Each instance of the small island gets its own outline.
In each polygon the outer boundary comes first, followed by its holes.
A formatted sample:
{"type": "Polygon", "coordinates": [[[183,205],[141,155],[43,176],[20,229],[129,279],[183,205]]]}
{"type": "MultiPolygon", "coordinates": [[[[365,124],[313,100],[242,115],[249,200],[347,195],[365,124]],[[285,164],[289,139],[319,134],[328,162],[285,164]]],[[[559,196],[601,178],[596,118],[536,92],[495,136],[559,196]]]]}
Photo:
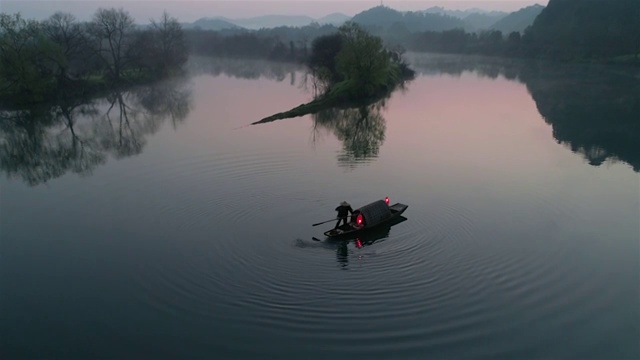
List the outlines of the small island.
{"type": "Polygon", "coordinates": [[[290,110],[266,117],[252,124],[260,124],[282,119],[302,116],[320,111],[328,108],[368,104],[391,93],[395,89],[414,77],[415,73],[402,59],[402,50],[391,51],[385,48],[382,39],[369,33],[354,22],[347,22],[339,28],[337,33],[318,37],[312,42],[311,53],[306,62],[314,91],[316,95],[314,100],[308,103],[300,105],[290,110]]]}

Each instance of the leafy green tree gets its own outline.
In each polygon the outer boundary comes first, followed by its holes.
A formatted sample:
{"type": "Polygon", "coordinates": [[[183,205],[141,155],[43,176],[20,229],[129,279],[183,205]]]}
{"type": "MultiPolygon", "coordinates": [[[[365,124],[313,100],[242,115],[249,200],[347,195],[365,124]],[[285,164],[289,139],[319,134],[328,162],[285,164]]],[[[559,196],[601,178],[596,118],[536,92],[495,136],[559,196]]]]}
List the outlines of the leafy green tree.
{"type": "Polygon", "coordinates": [[[385,49],[381,39],[368,33],[358,25],[352,22],[348,22],[340,27],[339,31],[343,39],[343,46],[336,59],[337,67],[338,71],[351,86],[351,91],[358,92],[355,95],[359,97],[372,95],[381,87],[386,87],[392,83],[396,83],[399,79],[399,74],[398,69],[391,66],[389,54],[385,49]]]}
{"type": "Polygon", "coordinates": [[[336,58],[338,54],[342,49],[343,43],[342,34],[336,33],[318,37],[312,41],[311,48],[311,54],[307,61],[307,65],[312,75],[317,81],[315,87],[320,89],[320,92],[324,92],[329,86],[344,79],[343,78],[337,68],[336,58]]]}

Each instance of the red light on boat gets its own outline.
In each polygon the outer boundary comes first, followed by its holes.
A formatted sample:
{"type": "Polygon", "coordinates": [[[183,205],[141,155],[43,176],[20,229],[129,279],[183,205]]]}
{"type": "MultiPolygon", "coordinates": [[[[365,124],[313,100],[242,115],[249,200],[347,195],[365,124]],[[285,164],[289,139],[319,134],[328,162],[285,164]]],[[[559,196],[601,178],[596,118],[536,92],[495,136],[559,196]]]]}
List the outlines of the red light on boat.
{"type": "Polygon", "coordinates": [[[358,214],[358,217],[357,215],[356,221],[357,225],[362,225],[363,221],[363,217],[362,214],[358,214]]]}
{"type": "Polygon", "coordinates": [[[390,202],[389,197],[385,197],[385,202],[388,206],[390,202]]]}

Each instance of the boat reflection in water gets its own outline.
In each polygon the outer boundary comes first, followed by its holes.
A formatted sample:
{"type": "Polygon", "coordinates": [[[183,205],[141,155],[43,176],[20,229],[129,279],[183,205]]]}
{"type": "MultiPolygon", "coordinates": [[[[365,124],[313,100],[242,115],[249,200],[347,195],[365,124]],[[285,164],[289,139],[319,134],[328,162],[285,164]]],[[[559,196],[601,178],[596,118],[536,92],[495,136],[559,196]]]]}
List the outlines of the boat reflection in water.
{"type": "Polygon", "coordinates": [[[323,240],[313,237],[314,243],[309,243],[299,240],[295,246],[309,248],[322,248],[336,250],[336,259],[340,268],[344,269],[348,269],[350,255],[357,256],[359,260],[371,254],[365,253],[357,254],[353,252],[359,252],[372,245],[384,241],[390,237],[390,232],[392,227],[407,220],[405,216],[400,216],[392,220],[370,229],[359,232],[351,236],[342,237],[338,239],[327,237],[323,240]]]}

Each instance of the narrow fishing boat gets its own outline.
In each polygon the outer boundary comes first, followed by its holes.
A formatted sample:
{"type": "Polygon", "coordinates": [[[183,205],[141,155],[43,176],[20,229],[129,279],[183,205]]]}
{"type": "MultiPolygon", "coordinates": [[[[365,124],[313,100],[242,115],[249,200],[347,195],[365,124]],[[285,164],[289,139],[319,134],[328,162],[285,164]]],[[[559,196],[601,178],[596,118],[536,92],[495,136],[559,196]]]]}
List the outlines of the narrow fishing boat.
{"type": "Polygon", "coordinates": [[[408,205],[397,203],[393,205],[389,205],[389,198],[387,197],[383,200],[378,200],[354,210],[349,222],[340,226],[336,229],[332,229],[324,232],[324,235],[331,238],[341,237],[355,234],[378,226],[389,222],[399,217],[407,209],[408,205]]]}

